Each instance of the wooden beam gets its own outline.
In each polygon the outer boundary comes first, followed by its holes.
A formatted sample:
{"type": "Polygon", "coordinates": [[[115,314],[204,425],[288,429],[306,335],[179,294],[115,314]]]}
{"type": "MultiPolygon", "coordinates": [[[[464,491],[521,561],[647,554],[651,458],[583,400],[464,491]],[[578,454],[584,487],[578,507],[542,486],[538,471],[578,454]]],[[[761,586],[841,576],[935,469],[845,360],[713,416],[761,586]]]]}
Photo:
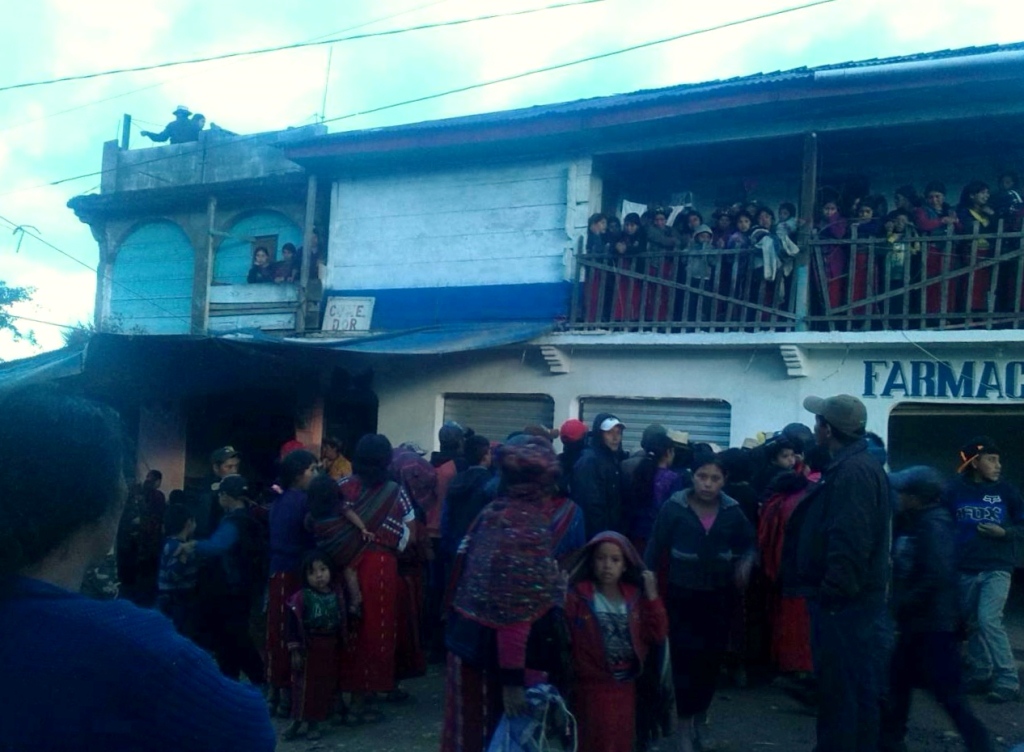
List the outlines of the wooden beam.
{"type": "Polygon", "coordinates": [[[196,249],[194,270],[192,304],[191,329],[191,334],[205,334],[208,328],[209,312],[209,292],[212,281],[214,262],[214,245],[215,237],[214,232],[216,216],[217,198],[211,195],[208,199],[207,206],[207,228],[205,248],[196,249]]]}
{"type": "Polygon", "coordinates": [[[798,244],[803,252],[797,257],[793,289],[796,318],[796,331],[807,331],[809,327],[807,319],[810,307],[811,287],[809,283],[809,243],[814,220],[814,213],[817,199],[818,137],[814,132],[805,134],[803,148],[801,196],[799,212],[800,222],[798,237],[798,244]]]}
{"type": "Polygon", "coordinates": [[[317,190],[317,178],[316,174],[310,174],[308,178],[303,237],[303,246],[299,284],[299,298],[295,316],[295,333],[304,333],[306,326],[306,295],[310,278],[311,252],[316,204],[317,190]]]}

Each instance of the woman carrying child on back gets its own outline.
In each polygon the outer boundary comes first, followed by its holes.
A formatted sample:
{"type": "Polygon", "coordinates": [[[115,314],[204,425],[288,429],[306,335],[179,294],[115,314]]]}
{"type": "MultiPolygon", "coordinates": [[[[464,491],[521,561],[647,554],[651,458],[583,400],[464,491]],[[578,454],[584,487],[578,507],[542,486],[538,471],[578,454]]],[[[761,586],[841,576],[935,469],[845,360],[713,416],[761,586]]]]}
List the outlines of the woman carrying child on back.
{"type": "Polygon", "coordinates": [[[307,740],[320,739],[318,724],[326,720],[334,710],[338,683],[339,660],[346,629],[346,615],[345,598],[341,588],[334,581],[330,559],[324,552],[314,551],[306,555],[301,566],[303,587],[288,599],[289,618],[288,625],[288,647],[291,657],[292,679],[292,723],[282,736],[288,741],[304,735],[307,740]]]}
{"type": "Polygon", "coordinates": [[[619,752],[632,749],[634,745],[636,682],[650,647],[667,639],[668,619],[657,590],[654,574],[644,568],[639,554],[625,537],[610,531],[596,535],[580,553],[570,575],[570,589],[567,596],[565,614],[570,634],[574,685],[572,695],[572,708],[578,723],[581,752],[619,752]]]}

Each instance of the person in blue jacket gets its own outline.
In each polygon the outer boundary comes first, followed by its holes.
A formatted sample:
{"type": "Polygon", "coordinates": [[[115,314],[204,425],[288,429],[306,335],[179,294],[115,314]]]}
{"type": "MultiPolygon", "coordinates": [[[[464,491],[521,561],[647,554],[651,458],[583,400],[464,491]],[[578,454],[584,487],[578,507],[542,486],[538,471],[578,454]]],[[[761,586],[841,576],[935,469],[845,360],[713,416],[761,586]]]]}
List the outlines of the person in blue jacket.
{"type": "Polygon", "coordinates": [[[1012,573],[1019,557],[1019,545],[1024,533],[1024,503],[1018,490],[1001,478],[1000,449],[990,437],[980,436],[972,439],[961,448],[959,474],[946,489],[945,502],[956,523],[956,538],[962,604],[968,628],[968,692],[986,694],[989,702],[1000,703],[1018,699],[1020,694],[1019,678],[1013,653],[1003,622],[1003,612],[1009,593],[1012,573]]]}
{"type": "Polygon", "coordinates": [[[45,386],[11,393],[0,402],[0,623],[0,747],[38,752],[94,751],[99,752],[272,752],[276,739],[261,693],[223,677],[210,656],[176,633],[172,622],[155,610],[143,610],[123,600],[95,601],[78,593],[87,571],[102,560],[113,544],[127,493],[124,472],[127,456],[119,418],[109,407],[45,386]],[[54,470],[53,457],[61,456],[60,470],[54,470]]]}

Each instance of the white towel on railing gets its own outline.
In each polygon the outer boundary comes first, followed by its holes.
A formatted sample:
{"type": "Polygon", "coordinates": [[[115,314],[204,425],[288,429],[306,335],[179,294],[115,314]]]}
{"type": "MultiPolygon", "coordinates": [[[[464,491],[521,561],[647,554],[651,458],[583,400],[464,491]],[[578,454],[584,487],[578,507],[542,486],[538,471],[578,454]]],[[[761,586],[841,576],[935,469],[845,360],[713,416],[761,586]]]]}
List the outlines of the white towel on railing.
{"type": "Polygon", "coordinates": [[[641,216],[647,211],[647,205],[627,200],[622,200],[620,219],[624,219],[629,213],[636,213],[641,216]]]}

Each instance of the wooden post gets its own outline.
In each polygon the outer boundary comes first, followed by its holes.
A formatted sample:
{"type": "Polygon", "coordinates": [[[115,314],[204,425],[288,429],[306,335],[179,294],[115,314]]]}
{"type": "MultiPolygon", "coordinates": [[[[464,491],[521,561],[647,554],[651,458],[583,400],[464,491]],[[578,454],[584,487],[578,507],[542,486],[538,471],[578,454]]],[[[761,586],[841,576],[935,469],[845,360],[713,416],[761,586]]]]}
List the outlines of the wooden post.
{"type": "Polygon", "coordinates": [[[797,257],[793,285],[795,324],[796,331],[808,331],[809,327],[807,320],[810,307],[811,287],[809,281],[811,256],[809,243],[814,219],[814,211],[816,203],[818,158],[818,135],[812,132],[804,135],[801,195],[799,212],[800,224],[798,232],[798,244],[803,252],[797,257]]]}
{"type": "Polygon", "coordinates": [[[306,205],[303,236],[303,250],[301,263],[298,296],[298,306],[296,311],[295,326],[296,333],[304,333],[306,326],[306,295],[311,272],[310,267],[312,258],[311,249],[314,226],[315,209],[317,194],[317,177],[314,173],[308,176],[306,205]]]}
{"type": "Polygon", "coordinates": [[[215,196],[210,196],[208,200],[207,215],[207,227],[205,249],[196,251],[195,268],[193,287],[191,326],[191,333],[199,335],[207,333],[209,318],[209,291],[212,281],[214,262],[215,224],[217,200],[215,196]]]}

